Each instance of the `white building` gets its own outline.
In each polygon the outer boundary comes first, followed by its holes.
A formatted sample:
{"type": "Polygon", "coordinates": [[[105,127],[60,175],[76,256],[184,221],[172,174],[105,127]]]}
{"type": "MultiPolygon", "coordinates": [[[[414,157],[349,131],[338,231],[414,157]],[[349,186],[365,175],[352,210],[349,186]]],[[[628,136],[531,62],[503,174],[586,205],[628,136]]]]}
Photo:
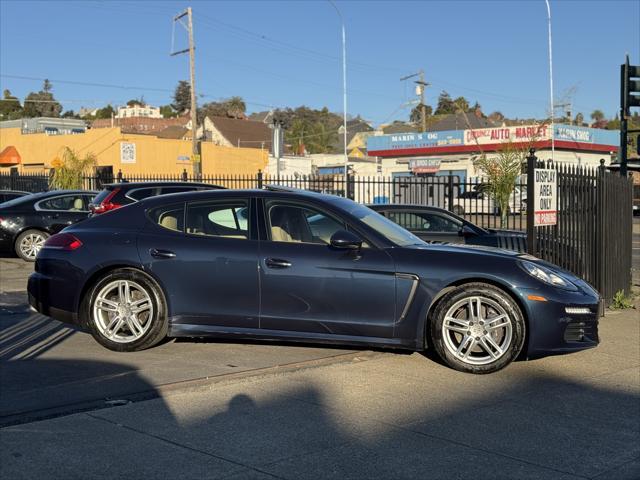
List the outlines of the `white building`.
{"type": "Polygon", "coordinates": [[[150,118],[162,118],[162,114],[160,112],[160,108],[147,105],[140,105],[136,104],[131,106],[124,106],[118,107],[115,118],[147,117],[150,118]]]}

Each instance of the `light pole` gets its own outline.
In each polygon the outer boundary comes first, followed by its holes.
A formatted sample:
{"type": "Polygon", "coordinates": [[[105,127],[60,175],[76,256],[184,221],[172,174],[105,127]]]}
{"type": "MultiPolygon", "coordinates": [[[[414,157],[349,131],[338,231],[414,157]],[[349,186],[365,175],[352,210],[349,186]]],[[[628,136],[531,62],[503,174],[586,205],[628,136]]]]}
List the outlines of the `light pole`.
{"type": "Polygon", "coordinates": [[[550,7],[549,0],[545,0],[546,5],[547,9],[548,21],[548,39],[549,61],[550,89],[550,99],[551,121],[551,147],[552,151],[551,156],[551,160],[554,161],[554,157],[555,143],[554,139],[555,135],[554,128],[554,111],[553,88],[553,79],[552,56],[552,46],[551,23],[551,11],[550,7]]]}
{"type": "Polygon", "coordinates": [[[347,111],[346,66],[346,38],[344,20],[340,11],[332,0],[327,0],[334,8],[340,19],[342,31],[342,59],[343,81],[343,118],[344,166],[344,196],[348,197],[348,166],[347,143],[347,111]]]}

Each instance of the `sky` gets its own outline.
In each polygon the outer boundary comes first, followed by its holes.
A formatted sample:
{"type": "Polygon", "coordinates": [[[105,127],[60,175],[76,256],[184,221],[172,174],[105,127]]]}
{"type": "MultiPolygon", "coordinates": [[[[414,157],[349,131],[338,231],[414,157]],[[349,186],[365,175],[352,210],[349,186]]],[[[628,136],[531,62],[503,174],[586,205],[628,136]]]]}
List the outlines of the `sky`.
{"type": "MultiPolygon", "coordinates": [[[[196,55],[196,90],[199,104],[235,95],[245,98],[249,112],[304,105],[342,113],[341,19],[329,1],[92,1],[32,1],[0,0],[0,87],[22,99],[31,91],[40,91],[44,77],[51,80],[55,97],[68,109],[122,104],[140,96],[151,105],[168,104],[178,80],[189,79],[188,55],[170,56],[170,52],[187,48],[186,29],[171,20],[189,5],[193,8],[196,55]]],[[[544,118],[549,110],[549,71],[547,13],[544,0],[462,1],[334,1],[346,28],[348,112],[378,124],[408,117],[410,107],[402,106],[415,98],[414,85],[399,78],[423,69],[427,83],[426,102],[434,107],[441,90],[481,103],[485,114],[497,110],[509,117],[544,118]]],[[[629,52],[632,64],[640,64],[640,0],[550,0],[552,18],[554,91],[557,104],[572,100],[574,114],[581,112],[587,120],[595,108],[612,118],[619,109],[619,66],[629,52]]]]}

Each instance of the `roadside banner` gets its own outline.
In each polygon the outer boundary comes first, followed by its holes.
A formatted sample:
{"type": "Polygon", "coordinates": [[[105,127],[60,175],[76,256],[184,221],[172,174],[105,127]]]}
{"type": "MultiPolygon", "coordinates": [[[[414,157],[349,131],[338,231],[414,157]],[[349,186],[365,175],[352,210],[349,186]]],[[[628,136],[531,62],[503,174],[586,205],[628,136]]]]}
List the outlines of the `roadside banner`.
{"type": "Polygon", "coordinates": [[[548,226],[557,224],[557,171],[553,169],[534,169],[534,226],[548,226]]]}

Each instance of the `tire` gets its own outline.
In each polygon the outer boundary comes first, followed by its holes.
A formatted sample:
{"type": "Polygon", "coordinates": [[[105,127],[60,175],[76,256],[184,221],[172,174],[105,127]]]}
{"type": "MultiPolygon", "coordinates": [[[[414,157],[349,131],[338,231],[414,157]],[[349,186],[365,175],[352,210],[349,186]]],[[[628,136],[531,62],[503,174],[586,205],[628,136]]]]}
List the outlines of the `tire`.
{"type": "Polygon", "coordinates": [[[431,317],[429,332],[432,345],[440,358],[447,366],[459,371],[477,374],[493,373],[507,366],[518,356],[524,345],[525,333],[525,322],[520,308],[506,292],[490,284],[478,283],[472,283],[459,286],[442,297],[436,306],[431,317]],[[470,300],[474,306],[471,318],[469,319],[470,300]],[[478,300],[480,300],[480,316],[478,316],[478,300]]]}
{"type": "Polygon", "coordinates": [[[34,262],[36,258],[37,254],[44,244],[46,240],[50,236],[48,233],[41,230],[33,229],[28,229],[23,232],[17,237],[14,248],[17,255],[24,260],[30,262],[34,262]]]}
{"type": "Polygon", "coordinates": [[[88,327],[95,340],[103,346],[113,351],[124,352],[140,351],[156,345],[166,337],[168,329],[167,307],[163,292],[152,278],[135,269],[117,269],[100,278],[88,291],[83,301],[81,310],[83,323],[88,327]]]}
{"type": "Polygon", "coordinates": [[[456,205],[454,205],[453,208],[453,213],[457,215],[461,216],[465,214],[465,210],[462,206],[456,205]]]}

